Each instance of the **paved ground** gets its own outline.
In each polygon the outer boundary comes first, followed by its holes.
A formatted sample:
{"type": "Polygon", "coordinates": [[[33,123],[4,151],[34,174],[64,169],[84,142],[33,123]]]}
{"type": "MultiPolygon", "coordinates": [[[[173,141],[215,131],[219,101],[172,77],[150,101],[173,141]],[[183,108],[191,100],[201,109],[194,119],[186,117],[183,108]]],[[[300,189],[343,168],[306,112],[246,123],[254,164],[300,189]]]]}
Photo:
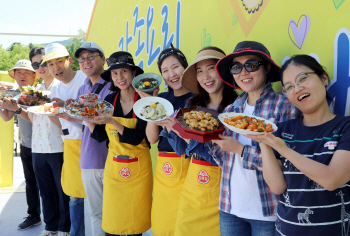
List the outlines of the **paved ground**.
{"type": "MultiPolygon", "coordinates": [[[[25,192],[16,192],[14,193],[0,193],[0,236],[38,236],[40,232],[44,230],[45,224],[31,228],[27,230],[21,231],[17,229],[18,224],[21,223],[26,215],[27,206],[26,201],[25,192]]],[[[20,187],[20,189],[24,189],[25,185],[23,173],[22,164],[20,157],[14,157],[14,187],[20,187]]],[[[89,219],[89,211],[88,206],[85,200],[85,216],[86,236],[92,236],[90,224],[89,219]]],[[[142,235],[147,236],[151,236],[151,229],[142,235]]]]}

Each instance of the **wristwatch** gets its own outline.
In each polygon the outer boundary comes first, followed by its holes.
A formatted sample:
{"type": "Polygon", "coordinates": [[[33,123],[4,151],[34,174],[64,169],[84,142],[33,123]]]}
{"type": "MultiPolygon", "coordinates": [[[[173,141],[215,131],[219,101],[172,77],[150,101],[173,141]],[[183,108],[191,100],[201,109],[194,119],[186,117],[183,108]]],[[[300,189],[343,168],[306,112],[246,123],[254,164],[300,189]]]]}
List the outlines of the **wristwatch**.
{"type": "Polygon", "coordinates": [[[13,113],[17,114],[20,114],[22,111],[22,107],[21,106],[20,108],[13,113]]]}

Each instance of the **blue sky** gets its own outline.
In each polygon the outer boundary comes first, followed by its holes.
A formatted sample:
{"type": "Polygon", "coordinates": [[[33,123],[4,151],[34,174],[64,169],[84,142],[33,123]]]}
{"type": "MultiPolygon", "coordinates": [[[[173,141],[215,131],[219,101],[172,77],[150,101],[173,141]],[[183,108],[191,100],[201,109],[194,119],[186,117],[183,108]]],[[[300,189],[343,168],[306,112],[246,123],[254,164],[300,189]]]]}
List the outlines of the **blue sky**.
{"type": "MultiPolygon", "coordinates": [[[[79,28],[87,31],[95,0],[1,0],[0,15],[0,33],[24,33],[51,34],[76,35],[79,28]]],[[[7,48],[14,42],[20,42],[26,45],[30,43],[37,44],[67,39],[62,37],[49,37],[27,36],[16,36],[0,35],[0,44],[3,48],[7,48]]]]}

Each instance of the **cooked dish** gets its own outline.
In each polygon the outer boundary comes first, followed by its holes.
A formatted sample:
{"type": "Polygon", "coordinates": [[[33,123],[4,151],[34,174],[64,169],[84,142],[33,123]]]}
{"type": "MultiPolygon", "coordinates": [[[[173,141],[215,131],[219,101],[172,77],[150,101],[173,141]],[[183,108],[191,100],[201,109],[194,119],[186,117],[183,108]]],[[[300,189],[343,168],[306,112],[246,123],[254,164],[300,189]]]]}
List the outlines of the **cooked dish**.
{"type": "Polygon", "coordinates": [[[140,112],[140,115],[145,116],[146,119],[157,120],[158,118],[162,118],[167,114],[165,109],[163,105],[161,103],[157,102],[153,103],[149,103],[145,104],[143,108],[140,112]]]}
{"type": "Polygon", "coordinates": [[[23,87],[24,91],[19,99],[18,99],[17,103],[21,105],[31,106],[40,105],[51,102],[51,99],[46,96],[48,95],[42,95],[44,94],[40,91],[31,86],[23,87]]]}
{"type": "Polygon", "coordinates": [[[184,113],[183,118],[186,124],[190,128],[195,130],[206,131],[211,131],[218,127],[219,126],[219,122],[218,121],[212,114],[208,112],[192,110],[193,111],[186,112],[184,113]]]}
{"type": "Polygon", "coordinates": [[[139,81],[139,82],[135,84],[135,88],[139,90],[146,89],[154,88],[158,86],[158,81],[157,83],[156,79],[152,78],[144,78],[139,81]]]}
{"type": "Polygon", "coordinates": [[[225,118],[224,122],[230,125],[240,129],[243,129],[256,132],[272,132],[274,131],[272,125],[270,124],[265,124],[267,123],[263,120],[258,119],[254,117],[240,115],[238,116],[225,118]]]}

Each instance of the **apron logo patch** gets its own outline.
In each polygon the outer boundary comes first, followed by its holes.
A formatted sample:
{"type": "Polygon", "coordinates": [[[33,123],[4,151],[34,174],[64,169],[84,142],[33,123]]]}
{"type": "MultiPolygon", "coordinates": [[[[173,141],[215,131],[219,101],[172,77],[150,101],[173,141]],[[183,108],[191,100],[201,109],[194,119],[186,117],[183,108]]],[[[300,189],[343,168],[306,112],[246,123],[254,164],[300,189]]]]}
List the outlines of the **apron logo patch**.
{"type": "Polygon", "coordinates": [[[163,167],[163,171],[166,175],[170,175],[173,171],[173,169],[170,163],[168,162],[166,162],[163,167]]]}
{"type": "Polygon", "coordinates": [[[338,143],[337,141],[329,141],[325,143],[324,146],[324,147],[328,147],[329,150],[334,150],[338,143]]]}
{"type": "Polygon", "coordinates": [[[121,177],[125,178],[129,178],[131,175],[131,171],[127,168],[129,167],[123,167],[121,171],[120,172],[121,177]]]}
{"type": "Polygon", "coordinates": [[[197,173],[197,179],[200,184],[206,184],[210,181],[210,177],[206,171],[205,170],[201,170],[199,173],[198,175],[197,173]]]}

